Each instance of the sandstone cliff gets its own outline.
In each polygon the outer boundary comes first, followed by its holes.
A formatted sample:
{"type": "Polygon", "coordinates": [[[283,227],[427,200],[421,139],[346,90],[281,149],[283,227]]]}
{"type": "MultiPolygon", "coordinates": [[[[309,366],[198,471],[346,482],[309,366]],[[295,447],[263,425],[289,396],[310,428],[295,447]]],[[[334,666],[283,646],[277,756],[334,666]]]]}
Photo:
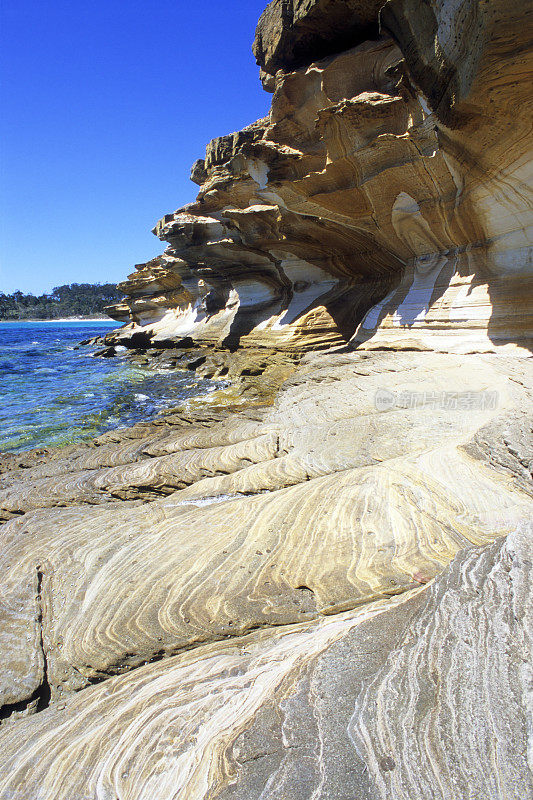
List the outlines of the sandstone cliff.
{"type": "Polygon", "coordinates": [[[191,174],[201,188],[196,202],[162,219],[154,230],[169,247],[122,284],[127,300],[112,312],[127,324],[108,338],[109,344],[180,351],[191,367],[240,375],[242,383],[159,419],[103,436],[88,445],[0,460],[1,573],[0,799],[15,800],[523,800],[531,791],[532,470],[531,266],[528,235],[527,145],[531,127],[526,4],[489,0],[273,0],[259,22],[254,47],[265,88],[273,93],[271,114],[240,132],[213,140],[191,174]]]}
{"type": "Polygon", "coordinates": [[[531,345],[532,281],[528,142],[531,134],[531,94],[528,80],[527,4],[471,0],[462,3],[391,0],[381,8],[381,0],[335,1],[281,0],[271,3],[260,22],[254,47],[266,88],[274,93],[270,115],[240,132],[213,140],[191,174],[201,189],[196,201],[159,221],[154,231],[168,246],[163,255],[142,266],[122,285],[127,301],[112,312],[121,320],[132,320],[119,338],[142,342],[214,345],[223,348],[267,346],[297,351],[352,341],[360,346],[485,352],[506,344],[531,345]]]}

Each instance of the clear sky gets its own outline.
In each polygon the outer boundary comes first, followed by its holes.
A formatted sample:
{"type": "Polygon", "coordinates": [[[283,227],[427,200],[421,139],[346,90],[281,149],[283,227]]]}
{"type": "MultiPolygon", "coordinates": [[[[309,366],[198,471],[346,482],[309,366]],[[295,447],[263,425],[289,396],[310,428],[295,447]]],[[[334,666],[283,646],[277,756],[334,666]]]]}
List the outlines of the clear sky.
{"type": "Polygon", "coordinates": [[[194,199],[197,188],[188,178],[194,159],[204,156],[206,143],[213,137],[237,130],[267,113],[271,97],[262,90],[251,48],[255,26],[267,0],[90,0],[3,0],[1,7],[0,46],[1,88],[0,291],[42,292],[68,282],[117,282],[124,279],[134,265],[162,252],[164,246],[149,231],[159,217],[194,199]]]}

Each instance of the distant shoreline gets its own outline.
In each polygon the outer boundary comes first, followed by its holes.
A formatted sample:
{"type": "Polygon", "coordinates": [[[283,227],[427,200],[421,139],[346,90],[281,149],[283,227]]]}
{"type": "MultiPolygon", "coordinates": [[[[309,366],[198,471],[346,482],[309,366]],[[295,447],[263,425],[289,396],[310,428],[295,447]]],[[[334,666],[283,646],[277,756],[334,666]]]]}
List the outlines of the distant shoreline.
{"type": "Polygon", "coordinates": [[[115,323],[116,321],[109,317],[69,317],[65,318],[45,319],[20,319],[0,320],[0,324],[4,323],[9,324],[32,323],[47,323],[70,322],[104,322],[115,323]]]}

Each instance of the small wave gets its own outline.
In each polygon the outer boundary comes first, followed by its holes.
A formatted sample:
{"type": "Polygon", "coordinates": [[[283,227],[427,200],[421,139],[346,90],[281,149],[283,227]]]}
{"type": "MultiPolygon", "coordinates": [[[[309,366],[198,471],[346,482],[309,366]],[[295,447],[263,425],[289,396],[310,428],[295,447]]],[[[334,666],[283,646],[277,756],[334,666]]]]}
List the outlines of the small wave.
{"type": "Polygon", "coordinates": [[[57,370],[55,369],[43,367],[38,369],[33,370],[34,375],[35,374],[53,374],[57,373],[57,370]]]}
{"type": "Polygon", "coordinates": [[[149,400],[149,397],[147,395],[141,394],[134,394],[134,399],[138,401],[144,401],[149,400]]]}

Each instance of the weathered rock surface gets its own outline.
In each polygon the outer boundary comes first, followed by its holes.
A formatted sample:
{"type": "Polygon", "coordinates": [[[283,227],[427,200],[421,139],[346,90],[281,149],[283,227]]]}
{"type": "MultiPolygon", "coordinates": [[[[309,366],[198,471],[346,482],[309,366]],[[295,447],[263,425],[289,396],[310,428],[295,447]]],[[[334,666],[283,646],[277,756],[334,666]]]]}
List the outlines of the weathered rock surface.
{"type": "Polygon", "coordinates": [[[410,592],[399,599],[371,603],[361,609],[312,622],[278,628],[202,648],[140,669],[86,690],[35,718],[17,722],[16,735],[10,726],[0,736],[2,767],[0,796],[14,798],[169,798],[306,798],[310,797],[413,800],[416,796],[439,799],[525,797],[531,787],[527,766],[527,702],[532,614],[530,587],[531,543],[526,536],[515,534],[483,550],[460,554],[445,575],[429,588],[410,592]]]}
{"type": "Polygon", "coordinates": [[[467,352],[531,346],[532,271],[528,142],[531,137],[530,49],[525,39],[527,7],[502,0],[431,3],[427,0],[391,0],[383,5],[373,0],[274,0],[259,23],[255,51],[274,91],[270,115],[240,132],[211,141],[204,160],[194,164],[193,179],[202,185],[196,202],[162,219],[153,231],[170,245],[162,256],[142,266],[123,285],[127,300],[116,312],[122,322],[128,307],[131,323],[111,339],[126,342],[201,344],[224,349],[273,347],[297,352],[351,341],[358,346],[467,352]]]}
{"type": "MultiPolygon", "coordinates": [[[[10,520],[2,526],[1,584],[6,611],[0,636],[3,666],[4,715],[10,719],[5,737],[36,737],[36,771],[50,775],[50,786],[21,782],[20,795],[10,793],[20,778],[13,777],[1,797],[16,797],[35,791],[35,797],[100,797],[98,793],[81,794],[77,780],[107,770],[97,753],[108,748],[105,736],[118,736],[136,763],[131,788],[114,785],[117,796],[143,797],[161,779],[161,797],[207,795],[173,764],[145,778],[143,748],[152,746],[155,761],[167,758],[163,744],[126,742],[130,725],[144,729],[143,714],[136,706],[137,680],[141,680],[155,722],[190,679],[173,665],[183,664],[205,680],[204,651],[225,686],[226,674],[247,675],[248,667],[231,659],[248,645],[239,638],[258,627],[265,630],[255,641],[259,672],[272,668],[288,696],[301,697],[300,672],[292,674],[295,659],[316,657],[375,613],[383,614],[372,630],[380,645],[365,644],[356,657],[365,675],[376,675],[375,646],[385,658],[419,600],[403,601],[440,574],[461,549],[479,547],[510,534],[525,542],[532,509],[530,423],[526,411],[533,395],[533,376],[526,360],[507,357],[420,353],[346,353],[307,356],[271,406],[204,418],[202,425],[187,425],[178,417],[101,438],[97,446],[72,448],[64,458],[60,450],[34,465],[4,472],[1,504],[10,520]],[[18,719],[35,712],[72,731],[74,754],[79,729],[93,741],[92,717],[102,733],[83,766],[62,770],[59,744],[56,765],[47,763],[56,723],[18,719]],[[114,709],[115,688],[90,688],[91,682],[113,687],[116,674],[124,674],[125,712],[114,709]],[[101,724],[102,704],[108,704],[110,732],[101,724]],[[277,649],[294,634],[296,652],[277,649]],[[151,692],[159,693],[171,681],[155,707],[151,692]],[[98,711],[91,710],[92,697],[98,697],[98,711]]],[[[266,678],[259,705],[240,723],[223,722],[228,748],[247,729],[244,752],[261,744],[267,732],[275,740],[271,747],[248,756],[237,772],[243,788],[230,790],[219,776],[203,786],[245,797],[267,782],[277,785],[280,768],[296,794],[316,786],[318,742],[326,736],[330,797],[339,797],[341,759],[359,764],[352,777],[371,796],[382,784],[367,766],[361,779],[361,745],[349,746],[348,725],[324,708],[323,733],[306,732],[308,710],[291,722],[299,745],[284,756],[287,722],[277,721],[285,702],[266,678]],[[311,769],[302,773],[300,757],[311,769]]],[[[348,713],[342,681],[356,681],[345,662],[333,682],[348,713]]],[[[522,769],[510,763],[506,768],[518,787],[525,787],[522,769]]],[[[215,686],[207,681],[200,691],[207,704],[215,686]]],[[[33,758],[30,741],[20,749],[21,757],[33,758]]],[[[521,668],[512,652],[504,669],[521,668]]],[[[7,773],[17,776],[16,762],[5,762],[7,773]]],[[[422,718],[412,720],[414,738],[422,718]]],[[[453,714],[463,714],[462,698],[453,714]]]]}
{"type": "Polygon", "coordinates": [[[196,202],[162,219],[154,231],[170,246],[122,284],[127,298],[113,313],[128,324],[108,337],[108,348],[125,343],[137,358],[165,357],[177,366],[231,379],[231,387],[152,422],[104,435],[89,445],[3,457],[0,463],[0,656],[0,800],[348,800],[524,800],[531,792],[531,589],[533,485],[531,319],[526,160],[530,121],[525,7],[496,0],[388,0],[273,0],[260,21],[254,47],[266,87],[274,91],[271,115],[240,132],[215,139],[191,172],[200,189],[196,202]]]}
{"type": "Polygon", "coordinates": [[[278,70],[288,71],[305,66],[323,57],[338,53],[366,40],[378,38],[378,13],[383,4],[383,0],[275,0],[270,3],[259,21],[253,48],[258,63],[265,73],[275,75],[278,70]]]}

